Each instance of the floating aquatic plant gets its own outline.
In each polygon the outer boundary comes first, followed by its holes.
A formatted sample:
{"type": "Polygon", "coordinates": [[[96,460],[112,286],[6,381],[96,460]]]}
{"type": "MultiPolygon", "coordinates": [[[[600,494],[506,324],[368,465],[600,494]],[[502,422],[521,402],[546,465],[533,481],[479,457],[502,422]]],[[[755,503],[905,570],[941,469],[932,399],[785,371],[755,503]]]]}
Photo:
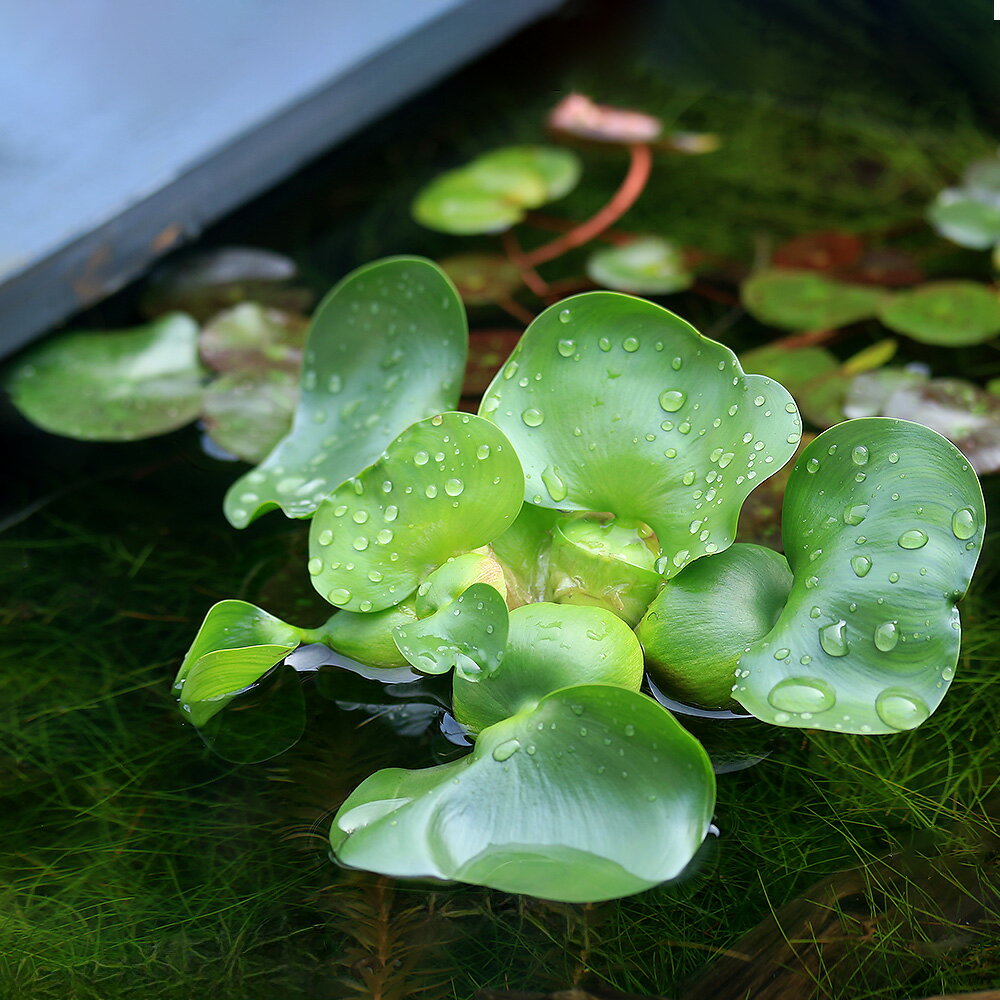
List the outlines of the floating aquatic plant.
{"type": "Polygon", "coordinates": [[[464,317],[452,284],[433,263],[417,258],[391,258],[368,265],[342,281],[317,312],[307,341],[300,399],[290,433],[227,497],[227,514],[238,527],[273,507],[311,519],[307,573],[334,613],[315,629],[292,626],[245,602],[224,602],[211,609],[177,676],[176,693],[187,717],[208,729],[301,643],[320,642],[392,680],[451,674],[452,711],[475,747],[463,758],[423,770],[379,770],[354,791],[332,821],[331,844],[342,863],[387,874],[457,880],[569,901],[599,900],[636,892],[681,873],[710,829],[716,781],[706,752],[665,707],[642,690],[644,668],[666,695],[695,706],[748,712],[773,725],[881,735],[912,729],[936,709],[954,676],[960,638],[957,602],[966,589],[981,547],[986,512],[975,471],[951,443],[922,425],[880,416],[837,424],[803,449],[788,478],[784,512],[785,554],[735,541],[738,512],[750,493],[787,463],[801,442],[801,419],[790,393],[768,376],[746,373],[734,354],[656,304],[615,292],[584,292],[539,314],[484,395],[478,415],[451,411],[465,351],[464,317]]]}

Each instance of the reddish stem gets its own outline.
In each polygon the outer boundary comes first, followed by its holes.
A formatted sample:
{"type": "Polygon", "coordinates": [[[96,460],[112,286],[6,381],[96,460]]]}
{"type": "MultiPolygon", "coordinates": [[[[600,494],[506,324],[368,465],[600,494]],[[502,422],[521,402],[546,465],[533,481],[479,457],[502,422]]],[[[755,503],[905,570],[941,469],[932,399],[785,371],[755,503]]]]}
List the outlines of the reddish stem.
{"type": "Polygon", "coordinates": [[[540,298],[545,296],[549,290],[548,284],[530,265],[525,262],[525,255],[513,230],[506,230],[502,236],[503,248],[509,260],[518,268],[522,280],[526,286],[540,298]]]}
{"type": "Polygon", "coordinates": [[[835,337],[838,332],[837,328],[826,330],[820,330],[794,334],[772,341],[768,346],[784,350],[793,350],[803,347],[826,343],[835,337]]]}
{"type": "Polygon", "coordinates": [[[628,171],[621,185],[607,204],[592,217],[555,240],[523,255],[524,265],[534,267],[552,260],[573,249],[590,241],[613,225],[634,203],[642,192],[648,180],[652,163],[652,154],[649,145],[641,143],[629,145],[630,162],[628,171]]]}
{"type": "MultiPolygon", "coordinates": [[[[522,225],[549,232],[564,233],[573,229],[579,224],[571,220],[532,212],[527,214],[522,221],[522,225]]],[[[613,245],[623,245],[632,242],[636,239],[636,234],[612,229],[599,234],[596,238],[613,245]]]]}

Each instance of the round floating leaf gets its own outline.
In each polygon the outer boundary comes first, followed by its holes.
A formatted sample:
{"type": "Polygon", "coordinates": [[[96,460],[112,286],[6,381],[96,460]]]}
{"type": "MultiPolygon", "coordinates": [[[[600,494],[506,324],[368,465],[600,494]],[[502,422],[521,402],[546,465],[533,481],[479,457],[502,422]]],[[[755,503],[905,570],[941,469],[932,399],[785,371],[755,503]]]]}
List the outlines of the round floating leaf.
{"type": "Polygon", "coordinates": [[[265,307],[255,302],[245,302],[216,316],[201,330],[200,341],[201,356],[208,365],[220,372],[240,372],[278,369],[297,375],[301,366],[303,350],[308,323],[304,317],[265,307]]]}
{"type": "Polygon", "coordinates": [[[879,317],[886,326],[923,343],[947,346],[961,346],[981,343],[994,337],[1000,330],[1000,297],[988,287],[971,281],[932,282],[909,291],[899,293],[885,300],[880,307],[879,317]]]}
{"type": "Polygon", "coordinates": [[[402,257],[381,260],[357,269],[340,282],[321,303],[311,324],[305,356],[300,398],[291,430],[257,468],[238,479],[227,493],[224,507],[227,519],[236,527],[244,527],[263,513],[278,506],[290,517],[308,517],[331,490],[372,463],[391,440],[413,421],[455,406],[465,363],[467,332],[463,308],[452,284],[434,263],[420,258],[402,257]]]}
{"type": "Polygon", "coordinates": [[[469,305],[481,305],[493,303],[511,296],[522,284],[520,272],[512,262],[500,255],[477,253],[452,256],[440,261],[440,265],[456,287],[463,301],[469,305]]]}
{"type": "Polygon", "coordinates": [[[51,433],[84,440],[129,441],[166,433],[187,424],[197,416],[201,405],[203,372],[197,359],[197,325],[190,316],[172,313],[141,327],[117,331],[78,331],[59,335],[22,354],[5,376],[6,386],[16,407],[29,420],[51,433]]]}
{"type": "Polygon", "coordinates": [[[792,393],[801,412],[811,423],[823,428],[829,427],[843,419],[843,402],[851,379],[842,373],[840,362],[828,351],[820,347],[811,346],[789,349],[766,345],[746,352],[739,358],[744,371],[765,375],[781,383],[792,393]]]}
{"type": "Polygon", "coordinates": [[[458,721],[470,731],[477,732],[533,706],[543,697],[556,690],[578,684],[613,684],[638,692],[643,676],[642,651],[634,633],[619,617],[603,608],[536,603],[514,609],[509,616],[509,632],[500,666],[487,676],[466,677],[456,673],[453,684],[453,711],[458,721]]]}
{"type": "Polygon", "coordinates": [[[298,397],[298,384],[293,375],[281,370],[223,374],[207,386],[204,392],[202,416],[208,435],[223,449],[249,462],[260,462],[289,430],[298,397]]]}
{"type": "Polygon", "coordinates": [[[450,558],[482,546],[501,533],[514,520],[521,503],[523,480],[519,460],[507,439],[489,422],[469,414],[453,412],[435,416],[411,425],[391,443],[380,460],[338,488],[321,505],[311,524],[309,571],[317,591],[334,605],[362,612],[382,610],[409,595],[428,574],[450,558]]]}
{"type": "Polygon", "coordinates": [[[457,761],[422,771],[390,769],[377,772],[352,793],[335,817],[330,842],[341,863],[398,877],[415,876],[454,879],[507,891],[572,902],[590,902],[632,894],[680,874],[707,834],[715,799],[715,778],[704,750],[662,707],[641,694],[612,686],[586,685],[554,692],[534,707],[483,732],[471,754],[457,761]]]}
{"type": "Polygon", "coordinates": [[[612,292],[592,292],[570,298],[544,311],[529,327],[511,358],[482,399],[481,413],[497,423],[514,445],[525,471],[527,501],[556,509],[605,512],[652,526],[663,554],[656,570],[670,577],[695,558],[726,548],[733,541],[740,506],[754,487],[782,467],[794,451],[802,426],[794,403],[784,387],[763,376],[745,375],[731,350],[704,337],[677,316],[650,302],[612,292]]]}
{"type": "Polygon", "coordinates": [[[451,603],[441,608],[428,617],[412,623],[398,626],[394,631],[396,645],[407,661],[420,672],[435,674],[445,673],[453,669],[460,675],[475,679],[482,673],[489,674],[497,668],[507,642],[508,614],[504,598],[487,583],[475,583],[451,603]]]}
{"type": "Polygon", "coordinates": [[[982,543],[985,511],[978,479],[961,454],[940,435],[915,423],[876,417],[845,422],[819,436],[801,455],[790,477],[784,508],[784,548],[795,578],[788,601],[775,627],[740,657],[734,697],[758,718],[775,724],[861,733],[888,733],[916,727],[938,706],[954,674],[960,644],[959,617],[955,604],[967,588],[982,543]]]}
{"type": "Polygon", "coordinates": [[[597,284],[611,289],[640,294],[667,294],[687,289],[692,283],[693,277],[686,267],[682,252],[678,246],[658,237],[653,236],[640,238],[624,245],[605,248],[594,252],[589,258],[586,265],[587,274],[597,284]]]}
{"type": "Polygon", "coordinates": [[[302,642],[302,632],[249,603],[237,600],[227,600],[218,603],[210,609],[183,661],[174,682],[182,710],[196,726],[202,726],[241,691],[249,687],[302,642]]]}
{"type": "Polygon", "coordinates": [[[827,278],[815,272],[773,269],[757,273],[742,284],[741,295],[745,307],[757,319],[763,323],[797,331],[828,330],[851,324],[875,315],[885,293],[869,287],[853,285],[827,278]]]}
{"type": "Polygon", "coordinates": [[[653,678],[664,692],[690,704],[713,709],[732,707],[731,691],[737,661],[745,647],[766,635],[778,620],[792,584],[792,575],[783,556],[771,549],[751,544],[736,544],[722,553],[693,563],[669,582],[653,602],[636,630],[653,678]]]}
{"type": "Polygon", "coordinates": [[[1000,243],[1000,205],[981,200],[972,193],[959,189],[947,189],[940,192],[928,211],[928,218],[931,224],[940,235],[960,246],[983,250],[1000,243]]]}
{"type": "Polygon", "coordinates": [[[594,141],[618,144],[648,143],[657,139],[662,131],[662,124],[659,119],[641,112],[596,103],[583,94],[573,93],[563,99],[550,114],[548,124],[552,130],[576,137],[594,141]]]}
{"type": "Polygon", "coordinates": [[[466,166],[440,175],[419,193],[413,204],[413,214],[417,221],[429,228],[453,234],[469,234],[495,232],[507,229],[523,217],[525,211],[562,196],[574,187],[580,174],[579,159],[570,151],[552,147],[520,146],[503,148],[483,155],[466,166]]]}

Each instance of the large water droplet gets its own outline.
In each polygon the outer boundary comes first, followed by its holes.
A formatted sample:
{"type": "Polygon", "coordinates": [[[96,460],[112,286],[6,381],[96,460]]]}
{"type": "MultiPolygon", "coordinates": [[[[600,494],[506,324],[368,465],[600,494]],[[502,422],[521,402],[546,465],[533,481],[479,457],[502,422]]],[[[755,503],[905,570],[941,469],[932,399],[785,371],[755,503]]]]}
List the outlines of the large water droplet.
{"type": "Polygon", "coordinates": [[[869,504],[858,504],[856,505],[848,505],[845,509],[843,515],[843,519],[846,524],[855,526],[863,522],[869,511],[869,504]]]}
{"type": "Polygon", "coordinates": [[[528,427],[536,427],[541,425],[544,421],[544,414],[536,408],[526,408],[521,415],[522,420],[528,427]]]}
{"type": "Polygon", "coordinates": [[[930,710],[921,698],[905,690],[898,688],[888,688],[881,692],[876,699],[875,706],[878,715],[886,725],[898,730],[912,729],[924,722],[930,716],[930,710]]]}
{"type": "Polygon", "coordinates": [[[872,564],[871,559],[866,556],[860,555],[852,558],[851,563],[852,568],[856,576],[863,577],[870,571],[872,564]]]}
{"type": "Polygon", "coordinates": [[[425,487],[424,494],[428,499],[432,499],[436,497],[438,493],[438,487],[434,484],[430,484],[425,487]]]}
{"type": "Polygon", "coordinates": [[[869,460],[869,449],[863,445],[857,445],[852,451],[852,461],[855,465],[862,466],[866,465],[869,460]]]}
{"type": "Polygon", "coordinates": [[[419,466],[426,465],[429,460],[429,454],[425,451],[421,450],[416,452],[413,459],[414,463],[419,466]]]}
{"type": "Polygon", "coordinates": [[[309,559],[307,566],[309,574],[315,576],[322,572],[323,566],[322,560],[316,557],[309,559]]]}
{"type": "Polygon", "coordinates": [[[576,343],[573,339],[562,339],[558,341],[557,348],[559,354],[563,357],[569,358],[575,353],[576,343]]]}
{"type": "Polygon", "coordinates": [[[637,338],[633,337],[628,337],[624,339],[622,346],[625,351],[631,353],[638,351],[640,344],[637,338]]]}
{"type": "Polygon", "coordinates": [[[322,546],[327,546],[333,542],[333,532],[329,529],[323,529],[318,536],[318,543],[322,546]]]}
{"type": "Polygon", "coordinates": [[[977,518],[975,512],[970,508],[966,507],[955,512],[952,518],[951,524],[953,533],[958,539],[965,540],[971,538],[975,533],[977,529],[977,518]]]}
{"type": "Polygon", "coordinates": [[[820,462],[815,457],[811,457],[806,464],[806,471],[811,474],[816,473],[820,467],[820,462]]]}
{"type": "Polygon", "coordinates": [[[465,485],[461,479],[455,478],[451,478],[446,481],[444,487],[445,491],[448,495],[453,497],[458,496],[464,491],[465,485]]]}
{"type": "Polygon", "coordinates": [[[922,529],[909,529],[901,534],[898,539],[898,545],[902,548],[911,550],[921,548],[928,543],[928,535],[922,529]]]}
{"type": "Polygon", "coordinates": [[[556,467],[550,466],[546,466],[541,475],[542,481],[553,501],[559,502],[565,499],[567,495],[567,487],[560,475],[556,467]]]}
{"type": "Polygon", "coordinates": [[[560,323],[566,324],[570,322],[572,317],[571,309],[565,308],[559,312],[558,316],[560,323]]]}
{"type": "Polygon", "coordinates": [[[492,752],[493,759],[497,761],[502,762],[507,760],[520,749],[520,742],[516,739],[512,739],[502,742],[494,748],[492,752]]]}
{"type": "Polygon", "coordinates": [[[895,648],[898,642],[899,637],[897,623],[894,621],[888,621],[875,626],[873,638],[876,648],[883,652],[888,652],[895,648]]]}
{"type": "Polygon", "coordinates": [[[820,645],[826,653],[832,656],[843,656],[847,654],[849,649],[846,637],[846,623],[843,619],[819,629],[820,645]]]}
{"type": "Polygon", "coordinates": [[[769,703],[777,710],[793,713],[815,713],[830,709],[836,702],[836,694],[830,683],[818,678],[807,678],[789,677],[777,683],[768,696],[769,703]]]}
{"type": "Polygon", "coordinates": [[[330,591],[328,595],[328,599],[332,604],[339,605],[343,605],[350,601],[351,597],[351,591],[346,588],[337,588],[330,591]]]}

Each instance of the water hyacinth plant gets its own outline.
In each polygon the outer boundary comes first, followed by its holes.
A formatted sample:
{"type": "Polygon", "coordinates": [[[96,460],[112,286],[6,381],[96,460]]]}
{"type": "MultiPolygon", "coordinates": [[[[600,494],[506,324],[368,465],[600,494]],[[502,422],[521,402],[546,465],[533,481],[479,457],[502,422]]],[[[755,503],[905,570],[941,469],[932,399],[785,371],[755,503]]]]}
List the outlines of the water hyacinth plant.
{"type": "Polygon", "coordinates": [[[226,516],[241,529],[273,507],[310,522],[307,574],[334,612],[319,627],[298,628],[242,601],[225,601],[210,609],[177,675],[175,690],[185,717],[206,732],[302,643],[321,643],[389,681],[450,674],[452,712],[474,746],[466,756],[424,770],[381,769],[356,788],[333,819],[330,844],[341,863],[394,876],[456,880],[565,901],[595,901],[637,892],[680,874],[700,846],[713,818],[716,775],[704,748],[643,685],[700,709],[752,715],[770,725],[886,735],[914,728],[935,711],[953,678],[961,639],[958,609],[981,548],[986,511],[976,474],[956,447],[927,427],[886,416],[846,421],[820,434],[799,454],[788,480],[783,523],[784,553],[735,541],[740,509],[750,492],[788,463],[800,445],[801,420],[791,394],[770,377],[745,373],[733,352],[654,303],[612,291],[587,292],[556,303],[536,317],[472,414],[455,410],[466,347],[464,309],[448,277],[429,260],[398,256],[371,264],[346,277],[320,305],[308,335],[298,408],[291,431],[226,497],[226,516]]]}

